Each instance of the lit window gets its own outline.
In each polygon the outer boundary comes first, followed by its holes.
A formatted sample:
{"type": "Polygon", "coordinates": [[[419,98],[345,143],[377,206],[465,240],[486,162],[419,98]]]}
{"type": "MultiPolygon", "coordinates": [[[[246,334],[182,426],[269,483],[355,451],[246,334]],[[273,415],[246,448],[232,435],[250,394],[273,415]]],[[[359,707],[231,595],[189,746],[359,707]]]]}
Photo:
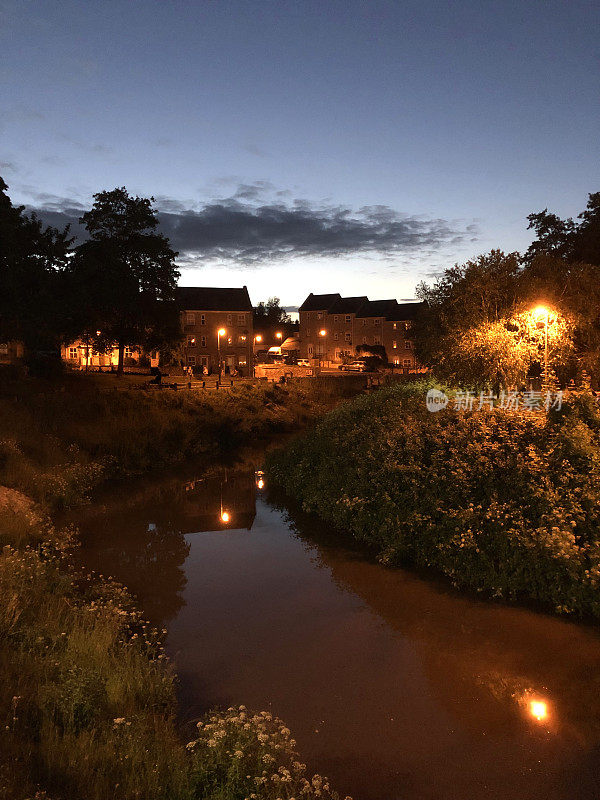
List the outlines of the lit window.
{"type": "MultiPolygon", "coordinates": [[[[69,359],[77,359],[77,347],[69,347],[69,359]]],[[[8,353],[8,345],[6,345],[6,351],[4,352],[8,353]]],[[[2,351],[2,346],[0,346],[0,351],[2,351]]]]}
{"type": "Polygon", "coordinates": [[[187,346],[190,347],[195,347],[196,345],[196,338],[193,336],[188,336],[187,339],[187,346]]]}
{"type": "Polygon", "coordinates": [[[397,330],[397,324],[395,321],[393,324],[393,330],[397,330]]]}
{"type": "Polygon", "coordinates": [[[392,344],[393,349],[397,349],[397,342],[395,339],[392,344]]]}

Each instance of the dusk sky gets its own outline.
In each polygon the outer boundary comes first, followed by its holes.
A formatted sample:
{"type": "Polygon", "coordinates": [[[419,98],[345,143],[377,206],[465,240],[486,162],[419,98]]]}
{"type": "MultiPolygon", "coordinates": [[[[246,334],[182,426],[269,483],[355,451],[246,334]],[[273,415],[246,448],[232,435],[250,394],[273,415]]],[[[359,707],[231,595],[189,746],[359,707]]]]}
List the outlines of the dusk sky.
{"type": "Polygon", "coordinates": [[[180,255],[183,285],[248,285],[253,303],[277,294],[287,306],[300,303],[309,291],[411,298],[417,283],[437,270],[494,248],[525,250],[532,238],[525,216],[546,207],[566,217],[584,209],[588,193],[600,190],[600,2],[353,2],[219,1],[81,0],[0,1],[0,136],[0,170],[13,201],[41,210],[53,225],[77,219],[96,191],[124,185],[133,193],[156,198],[162,226],[180,255]]]}

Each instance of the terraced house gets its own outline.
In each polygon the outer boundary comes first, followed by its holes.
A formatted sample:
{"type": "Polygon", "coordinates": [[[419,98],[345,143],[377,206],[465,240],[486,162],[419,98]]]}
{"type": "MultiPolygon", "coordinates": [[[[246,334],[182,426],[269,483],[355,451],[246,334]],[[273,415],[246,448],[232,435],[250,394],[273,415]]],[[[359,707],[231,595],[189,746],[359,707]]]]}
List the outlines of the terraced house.
{"type": "Polygon", "coordinates": [[[253,310],[246,285],[240,288],[194,287],[178,287],[176,296],[180,311],[184,337],[181,351],[184,365],[196,369],[206,368],[212,372],[219,371],[219,361],[226,372],[235,370],[242,375],[248,375],[252,366],[253,352],[253,310]]]}
{"type": "Polygon", "coordinates": [[[414,355],[413,343],[410,333],[412,323],[422,304],[415,302],[399,303],[394,299],[370,301],[366,296],[352,297],[342,297],[339,293],[318,295],[311,293],[299,308],[300,326],[300,356],[327,365],[339,365],[346,359],[354,357],[358,346],[384,346],[389,363],[410,370],[420,369],[414,355]]]}

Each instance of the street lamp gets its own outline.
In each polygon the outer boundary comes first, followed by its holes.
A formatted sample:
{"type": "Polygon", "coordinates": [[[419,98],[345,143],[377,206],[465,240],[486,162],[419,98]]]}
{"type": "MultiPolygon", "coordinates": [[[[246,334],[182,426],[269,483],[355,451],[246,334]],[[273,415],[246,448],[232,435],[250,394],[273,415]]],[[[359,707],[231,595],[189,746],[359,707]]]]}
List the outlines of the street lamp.
{"type": "Polygon", "coordinates": [[[220,345],[220,340],[221,336],[225,336],[227,331],[223,328],[220,328],[217,333],[218,343],[218,350],[219,372],[219,382],[221,382],[222,376],[222,365],[220,345]]]}
{"type": "Polygon", "coordinates": [[[531,312],[536,319],[544,321],[544,380],[545,389],[548,390],[548,330],[550,311],[546,306],[539,305],[531,312]]]}
{"type": "Polygon", "coordinates": [[[255,350],[256,344],[262,342],[262,334],[256,334],[253,338],[252,361],[252,373],[253,379],[255,376],[255,350]]]}
{"type": "Polygon", "coordinates": [[[275,335],[278,340],[281,340],[283,335],[281,332],[277,332],[275,335]]]}
{"type": "MultiPolygon", "coordinates": [[[[327,336],[327,332],[324,328],[319,331],[319,336],[323,338],[323,340],[325,340],[326,334],[327,336]]],[[[324,343],[325,351],[324,355],[327,355],[326,350],[326,342],[324,341],[324,343]]],[[[325,363],[325,357],[323,360],[323,367],[325,363]]],[[[323,350],[323,346],[321,349],[323,350]]]]}

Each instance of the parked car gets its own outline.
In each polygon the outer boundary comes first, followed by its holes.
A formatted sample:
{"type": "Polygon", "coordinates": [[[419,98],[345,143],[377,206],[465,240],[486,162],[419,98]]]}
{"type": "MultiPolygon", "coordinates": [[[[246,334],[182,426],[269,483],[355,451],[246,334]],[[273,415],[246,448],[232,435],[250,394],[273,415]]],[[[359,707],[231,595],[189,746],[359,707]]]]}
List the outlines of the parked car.
{"type": "Polygon", "coordinates": [[[343,371],[354,372],[362,372],[366,371],[366,365],[364,361],[356,360],[345,364],[340,365],[339,369],[343,371]]]}
{"type": "Polygon", "coordinates": [[[300,358],[296,361],[298,366],[306,367],[310,367],[310,360],[307,358],[300,358]]]}

